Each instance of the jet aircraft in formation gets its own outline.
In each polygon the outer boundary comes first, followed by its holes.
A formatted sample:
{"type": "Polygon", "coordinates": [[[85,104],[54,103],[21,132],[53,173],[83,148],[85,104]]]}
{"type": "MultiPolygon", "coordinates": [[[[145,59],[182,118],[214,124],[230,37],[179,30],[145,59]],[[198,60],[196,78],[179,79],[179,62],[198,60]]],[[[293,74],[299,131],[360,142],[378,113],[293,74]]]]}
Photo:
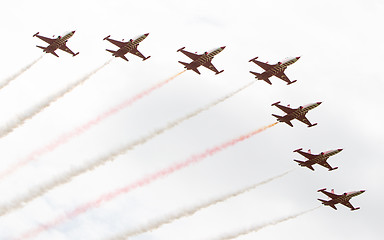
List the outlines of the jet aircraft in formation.
{"type": "Polygon", "coordinates": [[[331,151],[322,152],[319,154],[315,155],[311,153],[311,150],[308,150],[308,152],[303,152],[301,147],[300,149],[294,150],[294,152],[297,152],[309,160],[305,161],[293,160],[303,167],[306,167],[314,171],[314,169],[311,165],[318,164],[326,168],[330,171],[337,169],[338,167],[333,168],[327,163],[327,159],[331,156],[332,156],[342,151],[344,149],[329,150],[331,151]]]}
{"type": "Polygon", "coordinates": [[[305,117],[308,111],[313,109],[321,104],[321,102],[317,102],[312,104],[310,104],[303,106],[298,107],[300,108],[293,109],[289,107],[283,106],[279,104],[281,102],[277,102],[272,104],[272,106],[276,106],[277,107],[286,113],[286,115],[285,116],[281,116],[273,114],[271,115],[275,117],[276,117],[278,122],[284,122],[292,127],[293,127],[291,120],[296,119],[308,125],[308,127],[312,127],[316,125],[317,125],[317,123],[313,124],[305,117]]]}
{"type": "Polygon", "coordinates": [[[213,50],[209,52],[205,52],[204,54],[199,54],[193,53],[183,50],[186,47],[183,47],[177,50],[177,52],[181,51],[184,54],[193,60],[191,63],[187,63],[180,61],[178,62],[184,65],[187,70],[192,70],[199,74],[200,74],[199,70],[197,68],[201,66],[203,66],[214,72],[219,75],[221,73],[225,70],[218,71],[215,67],[211,62],[215,55],[216,55],[226,48],[224,46],[213,50]]]}
{"type": "Polygon", "coordinates": [[[351,198],[359,195],[365,192],[365,190],[356,191],[340,194],[342,195],[335,194],[333,188],[330,193],[326,191],[326,188],[318,190],[318,192],[321,192],[328,196],[332,200],[329,200],[317,199],[322,202],[323,205],[333,207],[336,211],[337,209],[335,205],[340,203],[341,204],[351,209],[351,211],[357,210],[361,208],[359,207],[356,208],[349,202],[351,198]]]}
{"type": "Polygon", "coordinates": [[[106,51],[111,52],[113,56],[118,57],[120,57],[127,61],[129,61],[128,60],[125,55],[125,54],[130,53],[139,57],[143,59],[143,61],[148,59],[151,56],[145,57],[137,48],[140,42],[144,40],[149,34],[150,33],[146,33],[134,39],[132,39],[128,40],[130,41],[124,42],[124,38],[121,42],[116,40],[110,39],[110,35],[104,38],[103,40],[107,40],[120,48],[117,51],[106,49],[106,51]]]}
{"type": "MultiPolygon", "coordinates": [[[[248,61],[254,63],[265,70],[263,73],[249,72],[255,75],[257,79],[262,80],[271,85],[270,77],[275,76],[283,80],[289,84],[296,82],[296,80],[292,81],[286,76],[284,72],[287,67],[297,61],[300,57],[292,58],[276,64],[269,64],[256,60],[258,56],[248,61]]],[[[193,60],[191,63],[179,62],[184,65],[187,70],[192,70],[199,74],[198,67],[203,66],[220,75],[224,70],[218,71],[211,62],[215,55],[219,54],[226,47],[224,46],[202,54],[192,53],[184,50],[185,46],[176,51],[181,52],[193,60]]],[[[127,61],[126,54],[130,53],[143,59],[143,61],[151,57],[146,57],[137,49],[138,45],[150,34],[146,33],[134,39],[131,39],[127,42],[110,39],[110,35],[103,39],[106,40],[119,47],[117,51],[105,49],[115,57],[120,57],[127,61]]],[[[292,127],[291,120],[296,119],[306,124],[310,127],[317,125],[317,123],[313,124],[305,117],[308,111],[320,105],[321,101],[294,109],[281,105],[277,102],[271,105],[277,107],[286,113],[285,117],[272,114],[280,122],[284,122],[292,127]]],[[[318,164],[326,168],[330,171],[337,169],[338,167],[332,168],[327,162],[328,158],[342,151],[342,149],[331,150],[326,152],[322,152],[316,155],[311,153],[311,151],[305,152],[301,149],[294,150],[309,160],[305,161],[295,160],[301,167],[306,167],[314,171],[313,165],[318,164]]],[[[79,52],[75,54],[66,46],[66,42],[74,35],[75,31],[72,31],[62,37],[61,36],[52,39],[39,35],[39,31],[32,37],[37,37],[49,44],[47,47],[37,46],[47,52],[59,57],[54,51],[59,49],[76,56],[79,52]]],[[[361,209],[353,207],[349,200],[353,197],[357,196],[366,191],[364,190],[351,192],[340,195],[335,194],[333,189],[328,193],[325,188],[318,190],[328,196],[331,200],[318,199],[324,205],[337,209],[335,205],[340,203],[348,207],[352,210],[361,209]]]]}
{"type": "Polygon", "coordinates": [[[288,83],[288,85],[293,83],[297,81],[297,80],[292,81],[286,76],[284,72],[287,67],[292,64],[296,62],[300,57],[298,57],[292,58],[282,62],[278,62],[277,64],[270,64],[262,62],[255,60],[259,57],[256,57],[250,60],[249,61],[249,62],[253,62],[265,70],[263,73],[258,73],[251,71],[249,72],[255,75],[257,79],[262,80],[263,80],[269,84],[272,85],[271,81],[269,79],[270,77],[275,76],[283,80],[288,83]]]}
{"type": "Polygon", "coordinates": [[[56,38],[50,38],[39,35],[38,36],[39,32],[38,32],[32,36],[35,37],[37,37],[42,40],[48,43],[49,44],[47,47],[37,46],[38,47],[42,49],[43,49],[44,52],[53,54],[54,55],[57,57],[59,57],[55,52],[55,50],[59,49],[64,51],[75,56],[79,54],[79,52],[75,53],[70,50],[66,45],[66,43],[70,37],[71,38],[74,35],[75,31],[71,31],[63,36],[64,37],[59,36],[56,38]]]}

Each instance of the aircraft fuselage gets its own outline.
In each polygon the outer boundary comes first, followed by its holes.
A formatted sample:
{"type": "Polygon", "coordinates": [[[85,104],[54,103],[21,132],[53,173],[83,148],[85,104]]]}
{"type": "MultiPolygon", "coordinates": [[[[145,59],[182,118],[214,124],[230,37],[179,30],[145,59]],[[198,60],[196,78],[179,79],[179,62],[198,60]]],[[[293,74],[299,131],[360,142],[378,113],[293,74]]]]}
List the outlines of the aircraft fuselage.
{"type": "Polygon", "coordinates": [[[355,197],[365,192],[365,190],[361,190],[359,191],[355,191],[347,193],[345,193],[338,197],[330,200],[326,202],[322,203],[325,205],[334,205],[336,204],[349,202],[351,198],[355,197]]]}
{"type": "Polygon", "coordinates": [[[117,57],[122,56],[123,56],[129,52],[130,52],[135,49],[136,49],[140,42],[144,40],[149,34],[144,34],[133,40],[132,39],[126,43],[118,50],[114,53],[113,52],[113,56],[117,57]]]}
{"type": "Polygon", "coordinates": [[[74,35],[75,31],[72,31],[65,35],[66,36],[60,37],[60,36],[55,39],[51,44],[44,49],[44,52],[50,53],[53,52],[59,48],[67,42],[69,38],[70,38],[74,35]]]}
{"type": "Polygon", "coordinates": [[[195,60],[191,62],[187,68],[188,69],[195,69],[209,62],[213,59],[215,55],[219,54],[225,47],[221,47],[216,49],[215,49],[209,52],[205,52],[202,56],[195,60]]]}
{"type": "Polygon", "coordinates": [[[297,118],[301,116],[303,116],[307,114],[309,110],[311,110],[315,108],[321,104],[321,102],[316,102],[318,103],[309,104],[305,106],[301,106],[293,112],[288,114],[285,116],[279,119],[278,120],[278,121],[283,122],[290,121],[297,118]]]}
{"type": "Polygon", "coordinates": [[[310,162],[314,164],[316,163],[320,163],[324,162],[330,157],[342,151],[344,149],[339,149],[335,150],[332,150],[320,153],[319,155],[312,159],[310,159],[310,162]]]}

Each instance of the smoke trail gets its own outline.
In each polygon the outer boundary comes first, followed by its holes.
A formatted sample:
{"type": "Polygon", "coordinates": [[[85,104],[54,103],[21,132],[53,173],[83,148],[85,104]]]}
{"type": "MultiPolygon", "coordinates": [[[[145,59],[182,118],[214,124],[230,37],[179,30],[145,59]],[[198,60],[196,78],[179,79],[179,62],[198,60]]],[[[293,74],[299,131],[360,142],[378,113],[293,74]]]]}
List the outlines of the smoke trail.
{"type": "Polygon", "coordinates": [[[268,179],[258,183],[242,189],[210,200],[198,205],[179,211],[176,213],[167,216],[149,223],[143,226],[137,228],[133,230],[129,230],[126,232],[117,236],[110,238],[110,240],[124,240],[130,237],[147,232],[152,231],[164,225],[172,222],[181,218],[188,217],[194,214],[199,211],[214,205],[225,201],[229,199],[245,193],[254,189],[259,186],[266,184],[272,181],[282,177],[286,175],[293,170],[289,170],[281,174],[268,179]]]}
{"type": "Polygon", "coordinates": [[[27,203],[43,195],[54,188],[55,188],[72,180],[72,179],[105,163],[113,160],[117,157],[123,154],[137,146],[145,143],[158,135],[163,133],[168,130],[197,115],[204,111],[209,109],[231,97],[253,84],[256,81],[254,81],[223,97],[175,121],[168,124],[162,128],[154,131],[148,135],[112,152],[103,157],[96,159],[68,172],[63,174],[44,184],[43,184],[20,197],[14,199],[7,204],[0,206],[0,216],[4,215],[19,208],[24,206],[27,203]]]}
{"type": "Polygon", "coordinates": [[[283,222],[293,219],[313,211],[321,207],[322,206],[319,206],[314,208],[298,213],[283,218],[277,219],[268,223],[267,223],[260,225],[252,225],[239,230],[235,231],[234,232],[225,234],[216,238],[212,238],[215,240],[224,240],[237,238],[237,237],[261,230],[266,227],[276,225],[283,222]]]}
{"type": "MultiPolygon", "coordinates": [[[[214,147],[210,148],[199,154],[193,155],[189,158],[184,161],[174,164],[170,166],[159,171],[149,175],[133,183],[127,185],[123,187],[102,195],[94,201],[91,201],[79,206],[78,207],[51,221],[21,235],[20,239],[23,239],[33,237],[55,226],[75,217],[92,209],[98,207],[103,203],[108,202],[121,195],[129,192],[133,190],[147,185],[161,178],[183,169],[193,164],[201,161],[208,157],[218,153],[247,139],[276,125],[278,122],[269,125],[253,131],[230,140],[214,147]]],[[[115,156],[119,155],[115,153],[110,156],[116,157],[115,156]]],[[[67,178],[63,180],[68,181],[67,178]]]]}
{"type": "Polygon", "coordinates": [[[32,118],[39,113],[56,101],[65,95],[70,92],[78,86],[82,84],[92,76],[112,61],[111,59],[85,76],[79,80],[69,85],[60,91],[55,94],[48,97],[44,100],[30,109],[26,111],[20,115],[16,117],[7,124],[0,129],[0,138],[4,137],[23,124],[28,120],[32,118]]]}
{"type": "Polygon", "coordinates": [[[23,68],[18,72],[1,83],[0,84],[0,90],[6,86],[12,81],[14,80],[29,69],[43,58],[44,55],[42,55],[31,63],[26,66],[23,68]]]}
{"type": "MultiPolygon", "coordinates": [[[[73,138],[80,135],[107,118],[117,113],[135,102],[151,93],[153,91],[163,86],[187,70],[181,72],[145,90],[131,98],[111,108],[99,115],[95,118],[66,133],[63,134],[56,139],[39,149],[31,153],[25,158],[9,167],[8,169],[0,173],[0,180],[5,177],[11,174],[19,168],[47,153],[51,152],[61,145],[66,143],[73,138]]],[[[101,69],[99,67],[96,71],[101,69]]],[[[103,66],[107,65],[110,61],[103,66]]],[[[97,72],[94,71],[93,74],[97,72]]],[[[88,74],[88,79],[90,76],[88,74]]],[[[68,92],[67,90],[64,94],[68,92]]],[[[1,209],[0,214],[1,216],[1,209]]]]}

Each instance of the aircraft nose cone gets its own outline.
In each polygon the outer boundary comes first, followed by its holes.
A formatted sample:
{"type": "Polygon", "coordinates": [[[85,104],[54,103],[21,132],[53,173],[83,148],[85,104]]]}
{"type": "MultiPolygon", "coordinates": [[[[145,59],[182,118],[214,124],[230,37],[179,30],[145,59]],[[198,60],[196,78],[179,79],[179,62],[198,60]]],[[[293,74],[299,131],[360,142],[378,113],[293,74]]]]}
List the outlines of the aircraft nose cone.
{"type": "Polygon", "coordinates": [[[225,46],[220,47],[222,48],[223,51],[226,47],[227,46],[225,46]]]}
{"type": "Polygon", "coordinates": [[[297,59],[297,60],[301,58],[301,56],[295,58],[297,59]]]}
{"type": "Polygon", "coordinates": [[[148,34],[150,33],[147,33],[143,35],[147,36],[150,35],[148,34]]]}
{"type": "Polygon", "coordinates": [[[338,149],[339,153],[340,152],[344,149],[338,149]]]}
{"type": "Polygon", "coordinates": [[[319,105],[323,102],[317,102],[318,106],[319,105]]]}
{"type": "Polygon", "coordinates": [[[75,33],[77,31],[72,31],[72,33],[75,33]]]}
{"type": "Polygon", "coordinates": [[[362,190],[359,192],[363,193],[367,190],[362,190]]]}

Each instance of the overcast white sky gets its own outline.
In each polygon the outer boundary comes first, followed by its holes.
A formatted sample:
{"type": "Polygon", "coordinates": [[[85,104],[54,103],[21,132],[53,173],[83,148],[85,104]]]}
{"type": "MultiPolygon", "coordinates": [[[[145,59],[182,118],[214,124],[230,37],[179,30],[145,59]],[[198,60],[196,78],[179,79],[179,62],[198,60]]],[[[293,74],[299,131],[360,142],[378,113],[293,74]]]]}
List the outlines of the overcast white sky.
{"type": "Polygon", "coordinates": [[[239,229],[250,224],[260,224],[318,206],[317,198],[327,198],[316,191],[321,188],[334,188],[337,193],[364,189],[368,191],[350,202],[361,210],[353,212],[341,205],[338,211],[325,207],[293,220],[246,235],[238,239],[276,239],[284,237],[290,239],[381,239],[384,233],[382,225],[384,179],[382,110],[384,37],[382,29],[384,4],[381,0],[356,1],[201,1],[76,1],[70,0],[59,3],[41,0],[3,2],[1,7],[0,82],[41,56],[42,50],[34,46],[47,44],[31,36],[37,32],[48,37],[57,36],[67,31],[77,30],[66,46],[81,53],[74,58],[65,52],[57,51],[59,58],[49,54],[0,92],[0,127],[51,94],[82,77],[112,57],[105,49],[118,49],[102,38],[108,35],[117,40],[132,38],[144,33],[151,33],[139,46],[141,53],[153,56],[145,62],[132,55],[127,55],[129,62],[117,58],[85,83],[0,141],[1,171],[36,149],[144,89],[181,71],[184,67],[176,61],[190,61],[187,57],[175,51],[184,45],[188,51],[201,53],[216,47],[227,46],[213,61],[218,70],[225,69],[224,73],[217,75],[204,68],[199,76],[190,70],[170,83],[49,154],[45,155],[0,182],[1,203],[7,202],[69,169],[136,139],[219,98],[253,80],[250,70],[258,72],[263,71],[248,60],[254,57],[274,63],[287,57],[302,56],[300,60],[286,70],[287,77],[298,82],[288,86],[278,78],[271,78],[272,86],[259,81],[237,95],[96,170],[85,174],[33,201],[21,209],[0,218],[0,239],[11,239],[103,194],[133,182],[142,177],[237,136],[274,122],[273,114],[283,113],[270,105],[277,101],[296,107],[319,100],[324,103],[307,115],[310,121],[319,123],[311,129],[294,120],[294,128],[281,124],[184,170],[117,198],[39,235],[36,239],[103,239],[205,200],[259,182],[293,168],[293,173],[229,201],[204,210],[195,215],[131,239],[210,239],[225,232],[239,229]],[[304,159],[292,151],[301,147],[314,153],[339,148],[345,150],[328,161],[339,170],[329,172],[324,168],[315,165],[315,172],[299,167],[292,159],[304,159]]]}

